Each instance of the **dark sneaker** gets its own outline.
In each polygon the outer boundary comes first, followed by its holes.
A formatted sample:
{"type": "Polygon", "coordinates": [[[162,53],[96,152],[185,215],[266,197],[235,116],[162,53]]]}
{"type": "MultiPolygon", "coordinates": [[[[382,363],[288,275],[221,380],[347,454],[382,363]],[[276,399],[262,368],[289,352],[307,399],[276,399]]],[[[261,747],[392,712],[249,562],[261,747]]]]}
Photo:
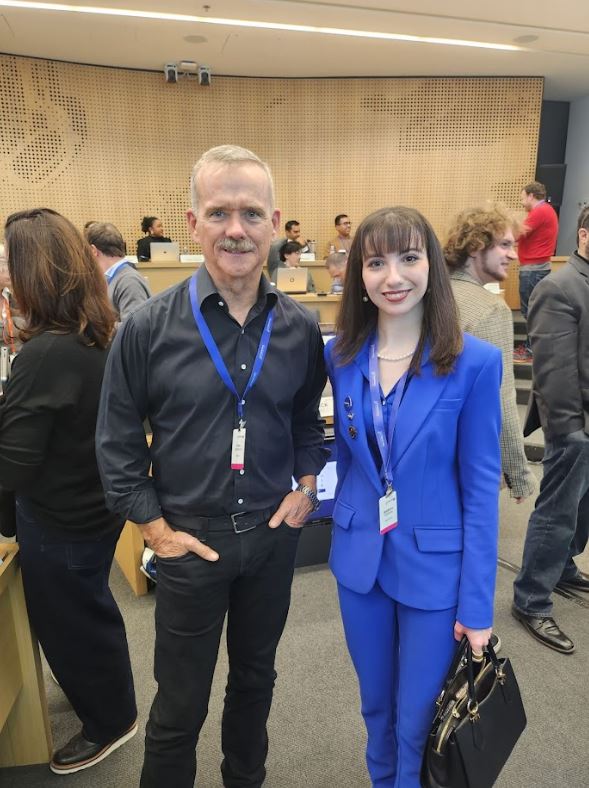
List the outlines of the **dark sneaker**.
{"type": "Polygon", "coordinates": [[[65,745],[54,753],[50,766],[51,771],[60,775],[74,773],[91,767],[103,760],[135,735],[138,729],[137,721],[132,726],[114,740],[106,744],[96,744],[85,739],[80,731],[65,745]]]}
{"type": "Polygon", "coordinates": [[[490,638],[490,644],[494,650],[495,654],[499,653],[502,645],[502,642],[500,638],[497,634],[493,632],[490,638]]]}

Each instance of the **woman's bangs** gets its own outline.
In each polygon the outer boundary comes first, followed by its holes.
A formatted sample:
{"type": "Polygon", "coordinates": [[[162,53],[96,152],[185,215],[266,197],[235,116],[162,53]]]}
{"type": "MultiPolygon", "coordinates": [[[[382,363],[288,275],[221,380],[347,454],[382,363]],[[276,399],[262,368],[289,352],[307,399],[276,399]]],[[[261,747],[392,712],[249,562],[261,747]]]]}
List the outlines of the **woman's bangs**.
{"type": "Polygon", "coordinates": [[[363,259],[374,257],[384,257],[388,254],[401,254],[411,249],[416,250],[426,250],[425,236],[420,232],[420,228],[415,226],[414,222],[408,220],[408,218],[395,213],[389,213],[385,216],[375,217],[373,221],[367,224],[362,235],[362,249],[363,259]]]}

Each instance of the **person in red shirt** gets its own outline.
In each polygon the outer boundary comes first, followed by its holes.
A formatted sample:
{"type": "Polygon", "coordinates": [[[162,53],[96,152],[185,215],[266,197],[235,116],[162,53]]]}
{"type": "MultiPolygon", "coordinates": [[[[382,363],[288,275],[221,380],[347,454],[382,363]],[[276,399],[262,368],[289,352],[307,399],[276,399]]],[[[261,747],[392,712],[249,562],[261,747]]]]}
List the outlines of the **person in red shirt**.
{"type": "MultiPolygon", "coordinates": [[[[521,194],[521,201],[528,214],[524,222],[518,240],[520,308],[523,316],[527,321],[529,299],[534,288],[541,280],[550,273],[550,260],[555,250],[558,232],[558,220],[556,212],[546,200],[546,187],[538,182],[533,182],[524,187],[521,194]]],[[[531,363],[532,353],[529,338],[514,351],[514,362],[531,363]]]]}

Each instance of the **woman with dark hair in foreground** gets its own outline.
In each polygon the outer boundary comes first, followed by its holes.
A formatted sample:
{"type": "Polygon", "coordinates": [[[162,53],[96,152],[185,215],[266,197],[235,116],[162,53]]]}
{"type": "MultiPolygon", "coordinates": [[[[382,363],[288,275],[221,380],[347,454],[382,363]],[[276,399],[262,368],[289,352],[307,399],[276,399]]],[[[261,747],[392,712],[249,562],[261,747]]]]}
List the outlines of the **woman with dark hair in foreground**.
{"type": "Polygon", "coordinates": [[[107,510],[95,457],[94,437],[99,394],[115,318],[108,301],[105,281],[85,241],[69,221],[50,209],[34,209],[13,214],[6,220],[5,233],[11,282],[27,326],[21,333],[24,345],[14,364],[4,397],[0,402],[0,477],[4,488],[16,491],[16,524],[24,587],[30,620],[52,671],[82,723],[81,731],[55,753],[49,768],[61,775],[94,766],[137,732],[135,696],[124,623],[107,583],[116,545],[123,523],[107,510]]]}

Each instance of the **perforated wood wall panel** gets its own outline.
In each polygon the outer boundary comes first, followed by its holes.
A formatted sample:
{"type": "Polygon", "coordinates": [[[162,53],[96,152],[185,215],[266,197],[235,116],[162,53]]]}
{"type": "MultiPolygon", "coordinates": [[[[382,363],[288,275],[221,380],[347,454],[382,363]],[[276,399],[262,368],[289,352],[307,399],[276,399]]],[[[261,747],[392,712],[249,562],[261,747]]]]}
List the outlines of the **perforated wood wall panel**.
{"type": "Polygon", "coordinates": [[[356,226],[365,213],[388,204],[408,204],[423,211],[441,234],[451,213],[485,199],[498,199],[516,208],[522,186],[534,177],[543,82],[540,78],[376,79],[269,80],[213,77],[212,88],[200,88],[196,81],[185,79],[173,86],[165,83],[163,74],[127,71],[0,55],[0,211],[3,218],[13,210],[42,205],[59,210],[81,227],[88,219],[110,220],[119,226],[133,252],[144,213],[161,216],[167,235],[193,251],[184,223],[191,166],[203,151],[216,144],[235,143],[252,149],[272,166],[283,220],[298,218],[305,236],[316,239],[321,251],[333,233],[333,219],[337,213],[348,213],[356,226]]]}

